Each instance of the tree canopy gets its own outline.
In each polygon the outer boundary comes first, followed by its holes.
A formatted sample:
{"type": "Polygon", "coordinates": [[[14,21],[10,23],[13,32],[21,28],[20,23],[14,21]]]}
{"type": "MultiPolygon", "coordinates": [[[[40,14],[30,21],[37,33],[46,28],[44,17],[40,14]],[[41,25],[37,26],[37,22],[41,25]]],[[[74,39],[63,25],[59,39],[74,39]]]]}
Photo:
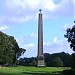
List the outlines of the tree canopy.
{"type": "MultiPolygon", "coordinates": [[[[69,28],[65,31],[67,31],[66,35],[64,35],[67,39],[68,37],[68,42],[70,42],[70,46],[75,53],[75,25],[71,28],[69,28]]],[[[75,70],[75,54],[74,52],[71,56],[71,68],[74,68],[75,70]]],[[[75,21],[74,22],[75,24],[75,21]]]]}
{"type": "Polygon", "coordinates": [[[74,52],[75,50],[75,25],[71,28],[69,28],[65,31],[67,31],[66,35],[64,35],[67,39],[68,37],[68,42],[70,42],[70,46],[73,50],[74,52]]]}
{"type": "Polygon", "coordinates": [[[19,47],[17,42],[16,41],[13,36],[6,35],[6,34],[0,31],[0,64],[15,64],[18,57],[19,58],[26,50],[19,47]]]}
{"type": "MultiPolygon", "coordinates": [[[[46,68],[47,67],[51,67],[58,66],[56,67],[61,66],[66,67],[70,67],[71,64],[70,59],[71,58],[70,54],[63,52],[59,53],[55,53],[51,54],[47,53],[44,53],[45,59],[46,68]],[[57,64],[55,66],[55,61],[57,64]],[[56,58],[57,56],[57,60],[56,58]]],[[[19,61],[19,65],[26,66],[36,66],[37,61],[37,57],[33,57],[29,58],[25,57],[24,58],[20,58],[19,61]]]]}
{"type": "Polygon", "coordinates": [[[53,61],[53,66],[56,67],[62,67],[63,66],[63,62],[59,57],[55,57],[53,61]]]}

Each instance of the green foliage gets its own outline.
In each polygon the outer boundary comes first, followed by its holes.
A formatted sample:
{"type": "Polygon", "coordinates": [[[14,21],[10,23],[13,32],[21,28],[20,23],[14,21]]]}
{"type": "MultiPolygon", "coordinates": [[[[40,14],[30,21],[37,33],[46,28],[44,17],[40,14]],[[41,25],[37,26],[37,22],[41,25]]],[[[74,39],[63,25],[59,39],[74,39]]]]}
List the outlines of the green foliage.
{"type": "Polygon", "coordinates": [[[22,55],[21,54],[25,52],[27,50],[20,48],[19,48],[18,44],[14,38],[15,37],[10,36],[5,34],[0,31],[0,64],[15,64],[15,63],[17,59],[18,58],[22,55]]]}
{"type": "Polygon", "coordinates": [[[51,62],[51,55],[48,53],[46,53],[44,54],[46,66],[49,67],[52,65],[51,62]]]}
{"type": "Polygon", "coordinates": [[[5,34],[1,32],[0,33],[0,62],[7,63],[11,63],[13,60],[14,49],[13,51],[12,49],[13,45],[12,47],[12,42],[9,40],[10,36],[8,36],[5,34]]]}
{"type": "Polygon", "coordinates": [[[64,34],[65,38],[68,38],[68,42],[72,43],[70,45],[70,46],[73,50],[74,52],[75,50],[75,25],[71,28],[69,28],[66,30],[67,32],[65,36],[64,34]]]}
{"type": "Polygon", "coordinates": [[[37,64],[37,58],[35,57],[31,57],[33,58],[20,58],[19,61],[20,65],[23,66],[36,66],[37,64]]]}
{"type": "MultiPolygon", "coordinates": [[[[64,68],[65,67],[70,67],[71,65],[71,60],[70,62],[71,55],[67,53],[63,52],[59,53],[53,53],[55,54],[44,53],[45,61],[46,67],[53,67],[53,62],[54,58],[58,57],[62,60],[64,68]],[[67,64],[67,62],[68,62],[68,63],[67,64]]],[[[20,65],[25,66],[34,66],[34,63],[33,65],[34,61],[36,62],[35,65],[37,62],[37,57],[32,57],[30,58],[20,58],[19,61],[20,65]]]]}
{"type": "Polygon", "coordinates": [[[29,66],[37,66],[37,63],[34,59],[30,64],[29,62],[29,66]]]}
{"type": "Polygon", "coordinates": [[[74,52],[71,56],[71,65],[72,69],[75,69],[75,54],[74,52]]]}
{"type": "MultiPolygon", "coordinates": [[[[70,42],[70,46],[73,50],[74,52],[75,50],[75,25],[71,28],[69,28],[66,30],[67,32],[65,36],[64,34],[65,38],[68,38],[68,42],[70,42]]],[[[75,69],[75,58],[74,60],[75,56],[73,53],[71,59],[72,64],[71,67],[75,69]]],[[[75,22],[75,21],[74,20],[74,22],[75,22]]]]}
{"type": "Polygon", "coordinates": [[[51,54],[51,60],[52,62],[55,57],[59,57],[63,62],[63,66],[66,67],[70,67],[71,66],[71,62],[70,58],[71,60],[71,55],[69,53],[61,52],[62,53],[57,53],[51,54]],[[67,62],[68,62],[68,63],[67,64],[67,62]]]}
{"type": "Polygon", "coordinates": [[[59,57],[55,57],[53,61],[53,66],[56,67],[62,67],[63,66],[63,62],[62,61],[59,57]]]}
{"type": "Polygon", "coordinates": [[[37,63],[34,59],[32,62],[32,66],[37,66],[37,63]]]}

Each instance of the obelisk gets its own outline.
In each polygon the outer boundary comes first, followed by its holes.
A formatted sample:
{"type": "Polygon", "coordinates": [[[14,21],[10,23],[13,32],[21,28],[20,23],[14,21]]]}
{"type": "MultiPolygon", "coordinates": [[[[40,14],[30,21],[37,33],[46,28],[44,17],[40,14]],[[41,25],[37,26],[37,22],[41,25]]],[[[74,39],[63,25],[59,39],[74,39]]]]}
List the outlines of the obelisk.
{"type": "Polygon", "coordinates": [[[43,21],[42,16],[41,9],[39,10],[40,12],[39,11],[38,22],[38,57],[37,66],[40,67],[44,67],[45,65],[44,61],[43,48],[43,23],[42,19],[43,21]]]}

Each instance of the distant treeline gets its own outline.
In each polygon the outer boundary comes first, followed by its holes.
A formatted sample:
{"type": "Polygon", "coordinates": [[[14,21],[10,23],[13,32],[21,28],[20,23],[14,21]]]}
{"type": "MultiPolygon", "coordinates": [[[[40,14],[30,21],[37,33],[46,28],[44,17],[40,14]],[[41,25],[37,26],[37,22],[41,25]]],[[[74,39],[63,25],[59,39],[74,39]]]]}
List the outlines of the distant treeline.
{"type": "MultiPolygon", "coordinates": [[[[53,53],[55,54],[44,53],[45,59],[45,63],[47,67],[62,67],[60,66],[65,67],[70,67],[71,65],[71,55],[67,53],[63,52],[59,53],[53,53]]],[[[19,65],[26,66],[37,66],[37,57],[25,58],[27,57],[23,58],[20,58],[19,61],[19,65]]]]}

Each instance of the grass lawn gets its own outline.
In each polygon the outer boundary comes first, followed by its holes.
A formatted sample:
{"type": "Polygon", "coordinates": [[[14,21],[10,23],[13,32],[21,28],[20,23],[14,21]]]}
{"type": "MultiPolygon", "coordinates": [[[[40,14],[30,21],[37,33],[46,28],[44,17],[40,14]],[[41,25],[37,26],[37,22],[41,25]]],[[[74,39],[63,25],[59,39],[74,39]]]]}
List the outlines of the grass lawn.
{"type": "Polygon", "coordinates": [[[63,70],[68,69],[70,68],[62,68],[58,67],[60,68],[54,67],[46,67],[42,68],[34,67],[27,67],[20,66],[16,67],[0,67],[0,75],[63,75],[61,74],[63,70]]]}

